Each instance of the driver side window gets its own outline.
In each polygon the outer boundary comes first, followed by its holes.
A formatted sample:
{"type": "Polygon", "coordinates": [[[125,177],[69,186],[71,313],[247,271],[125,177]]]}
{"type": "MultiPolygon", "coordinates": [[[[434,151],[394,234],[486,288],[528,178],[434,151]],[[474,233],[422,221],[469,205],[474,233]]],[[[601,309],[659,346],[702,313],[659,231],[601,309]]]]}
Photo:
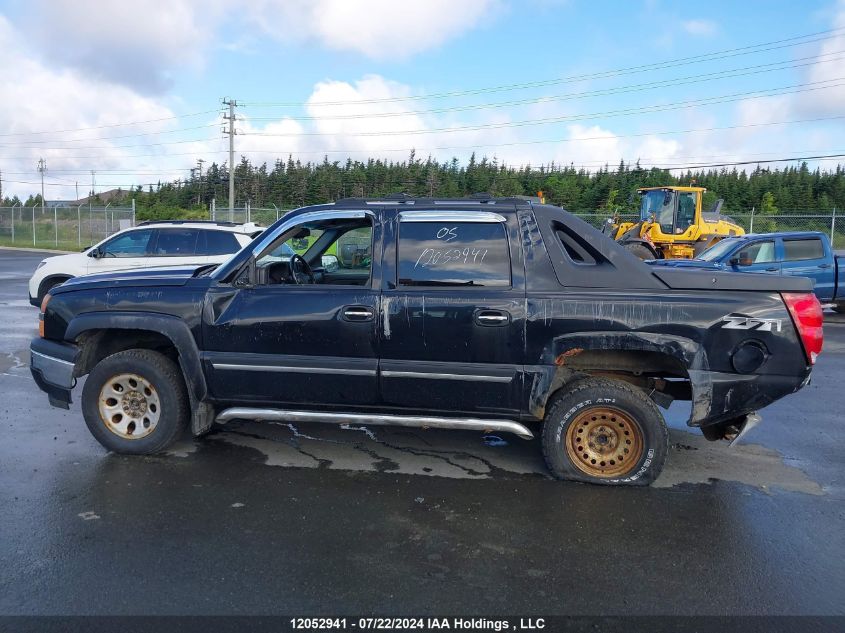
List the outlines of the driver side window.
{"type": "Polygon", "coordinates": [[[369,283],[372,265],[372,226],[368,219],[357,219],[353,221],[339,218],[306,223],[292,228],[256,260],[260,283],[290,285],[353,285],[364,286],[369,283]]]}
{"type": "Polygon", "coordinates": [[[122,234],[100,246],[100,250],[108,257],[144,257],[148,255],[148,246],[153,232],[152,229],[140,229],[122,234]]]}

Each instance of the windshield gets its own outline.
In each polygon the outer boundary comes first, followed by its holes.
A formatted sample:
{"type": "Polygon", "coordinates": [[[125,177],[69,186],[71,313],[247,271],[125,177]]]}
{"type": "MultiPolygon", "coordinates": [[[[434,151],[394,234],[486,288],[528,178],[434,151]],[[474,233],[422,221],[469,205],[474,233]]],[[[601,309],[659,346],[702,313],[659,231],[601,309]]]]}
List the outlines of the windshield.
{"type": "Polygon", "coordinates": [[[702,252],[696,259],[704,261],[715,261],[730,253],[742,240],[734,238],[727,238],[720,241],[716,244],[708,249],[702,252]]]}
{"type": "Polygon", "coordinates": [[[640,216],[642,221],[651,221],[652,215],[656,222],[660,224],[661,230],[665,233],[673,233],[674,229],[674,196],[672,191],[668,190],[650,190],[642,193],[640,216]]]}

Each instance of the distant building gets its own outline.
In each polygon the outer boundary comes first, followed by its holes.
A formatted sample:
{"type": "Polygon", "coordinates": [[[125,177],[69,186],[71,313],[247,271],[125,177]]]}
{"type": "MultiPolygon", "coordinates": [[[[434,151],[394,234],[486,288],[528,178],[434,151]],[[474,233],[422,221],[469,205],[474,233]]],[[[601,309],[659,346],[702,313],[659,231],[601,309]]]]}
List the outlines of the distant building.
{"type": "Polygon", "coordinates": [[[98,192],[95,196],[82,198],[78,200],[60,201],[48,201],[44,204],[51,207],[56,206],[76,206],[89,204],[89,199],[93,205],[112,203],[126,196],[130,191],[122,189],[106,190],[108,191],[98,192]]]}

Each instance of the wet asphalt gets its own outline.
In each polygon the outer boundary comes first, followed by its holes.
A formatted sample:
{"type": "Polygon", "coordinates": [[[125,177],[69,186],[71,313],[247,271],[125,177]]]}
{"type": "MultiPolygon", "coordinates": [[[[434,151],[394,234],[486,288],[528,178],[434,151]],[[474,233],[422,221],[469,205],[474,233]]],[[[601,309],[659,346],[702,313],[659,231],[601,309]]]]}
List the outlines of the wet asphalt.
{"type": "Polygon", "coordinates": [[[28,374],[28,341],[35,333],[37,310],[27,304],[26,283],[42,254],[0,251],[0,615],[97,614],[321,614],[634,615],[845,614],[845,321],[835,315],[826,326],[826,346],[809,387],[763,411],[763,423],[749,434],[745,445],[712,444],[686,429],[684,406],[669,410],[672,448],[664,475],[649,489],[618,489],[552,481],[545,472],[537,443],[504,436],[485,440],[476,433],[394,430],[384,428],[233,424],[199,440],[186,438],[166,456],[121,457],[105,452],[86,431],[77,401],[68,412],[51,408],[28,374]]]}

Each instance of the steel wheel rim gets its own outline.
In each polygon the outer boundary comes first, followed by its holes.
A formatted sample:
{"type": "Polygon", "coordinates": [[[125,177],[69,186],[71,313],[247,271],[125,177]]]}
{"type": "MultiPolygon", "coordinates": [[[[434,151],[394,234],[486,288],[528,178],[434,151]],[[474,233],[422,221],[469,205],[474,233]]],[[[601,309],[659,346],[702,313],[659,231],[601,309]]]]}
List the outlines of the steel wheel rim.
{"type": "Polygon", "coordinates": [[[611,407],[592,407],[580,413],[568,426],[565,439],[566,454],[579,470],[590,476],[602,478],[611,478],[626,475],[635,468],[643,453],[644,443],[642,429],[630,415],[611,407]]]}
{"type": "Polygon", "coordinates": [[[98,402],[99,414],[106,428],[112,433],[124,439],[135,440],[148,436],[154,431],[159,421],[161,410],[160,399],[154,386],[146,379],[136,374],[125,373],[116,375],[106,381],[100,391],[98,402]]]}

